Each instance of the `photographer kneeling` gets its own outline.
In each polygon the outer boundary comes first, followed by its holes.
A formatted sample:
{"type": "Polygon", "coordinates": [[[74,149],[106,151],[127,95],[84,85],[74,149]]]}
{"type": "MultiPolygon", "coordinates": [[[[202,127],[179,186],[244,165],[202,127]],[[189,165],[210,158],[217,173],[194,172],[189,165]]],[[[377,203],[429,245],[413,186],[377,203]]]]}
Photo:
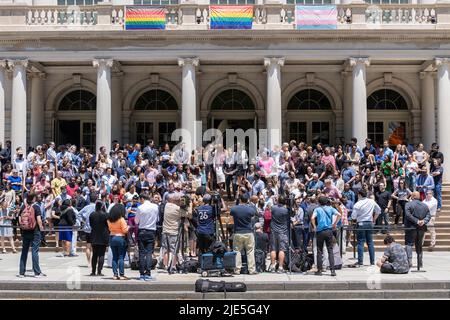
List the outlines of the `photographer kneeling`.
{"type": "Polygon", "coordinates": [[[401,274],[405,274],[409,272],[409,266],[407,254],[404,248],[400,244],[395,242],[394,238],[389,235],[383,240],[386,247],[382,258],[377,262],[377,266],[380,267],[380,272],[382,273],[401,274]]]}

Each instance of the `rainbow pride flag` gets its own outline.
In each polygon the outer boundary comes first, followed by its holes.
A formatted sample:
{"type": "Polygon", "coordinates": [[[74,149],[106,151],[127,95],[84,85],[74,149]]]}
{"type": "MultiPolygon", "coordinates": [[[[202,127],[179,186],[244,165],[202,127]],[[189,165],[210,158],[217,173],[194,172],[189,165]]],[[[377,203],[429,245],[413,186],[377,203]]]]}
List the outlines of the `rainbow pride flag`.
{"type": "Polygon", "coordinates": [[[296,14],[296,29],[302,30],[321,29],[337,29],[337,10],[335,5],[306,6],[300,6],[300,5],[295,8],[296,14]]]}
{"type": "Polygon", "coordinates": [[[226,6],[210,6],[210,29],[251,29],[253,20],[253,6],[243,6],[235,5],[237,6],[228,5],[226,6]]]}
{"type": "Polygon", "coordinates": [[[166,25],[166,9],[163,7],[139,6],[126,6],[125,15],[125,30],[134,30],[157,29],[165,29],[166,25]]]}

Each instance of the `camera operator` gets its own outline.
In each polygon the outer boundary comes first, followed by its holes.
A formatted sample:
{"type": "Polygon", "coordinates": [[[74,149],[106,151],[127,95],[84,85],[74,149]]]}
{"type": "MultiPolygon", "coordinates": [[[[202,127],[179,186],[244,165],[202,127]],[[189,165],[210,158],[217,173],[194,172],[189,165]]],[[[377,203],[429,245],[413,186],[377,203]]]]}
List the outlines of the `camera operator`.
{"type": "Polygon", "coordinates": [[[240,274],[242,264],[241,251],[245,249],[247,257],[249,275],[257,274],[255,263],[255,256],[254,252],[255,248],[255,243],[252,220],[256,213],[255,208],[249,205],[248,206],[249,196],[245,193],[240,196],[240,201],[242,204],[231,207],[230,213],[234,220],[234,236],[233,245],[234,249],[237,253],[236,258],[236,265],[235,274],[240,274]]]}
{"type": "Polygon", "coordinates": [[[164,208],[164,217],[161,241],[161,248],[165,253],[163,259],[164,266],[170,271],[174,269],[177,261],[177,253],[175,252],[175,248],[178,236],[179,231],[180,223],[182,223],[182,218],[188,217],[192,215],[192,203],[190,202],[186,207],[182,208],[185,205],[181,203],[187,200],[173,194],[167,195],[167,202],[164,208]],[[170,252],[174,255],[173,261],[171,266],[168,266],[170,252]]]}
{"type": "Polygon", "coordinates": [[[303,227],[304,219],[304,211],[301,205],[302,200],[301,197],[296,197],[295,200],[295,204],[293,208],[292,209],[294,213],[294,215],[291,219],[291,220],[293,227],[293,244],[295,249],[301,249],[302,247],[303,234],[304,226],[303,227]]]}
{"type": "MultiPolygon", "coordinates": [[[[199,253],[202,254],[208,251],[215,239],[215,223],[216,219],[220,219],[220,214],[216,212],[216,208],[212,205],[213,203],[213,197],[209,194],[205,194],[202,199],[202,204],[196,208],[193,212],[193,217],[197,224],[197,241],[199,253]]],[[[221,209],[222,212],[226,211],[226,205],[223,199],[220,199],[222,208],[221,209]]],[[[219,201],[219,199],[215,199],[215,201],[219,201]]]]}
{"type": "Polygon", "coordinates": [[[290,215],[288,210],[286,207],[286,200],[284,196],[279,196],[276,204],[272,206],[271,213],[272,217],[270,226],[271,230],[270,236],[271,260],[271,264],[269,268],[269,272],[276,272],[275,267],[275,261],[278,253],[278,273],[284,273],[284,264],[285,252],[289,250],[289,239],[288,232],[290,232],[290,215]]]}

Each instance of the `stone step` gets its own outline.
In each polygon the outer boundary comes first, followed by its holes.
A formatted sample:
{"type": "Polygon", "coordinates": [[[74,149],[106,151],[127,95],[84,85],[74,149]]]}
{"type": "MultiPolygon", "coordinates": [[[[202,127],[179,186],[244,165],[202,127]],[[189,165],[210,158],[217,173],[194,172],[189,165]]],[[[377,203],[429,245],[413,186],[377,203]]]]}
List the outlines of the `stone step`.
{"type": "Polygon", "coordinates": [[[433,289],[431,290],[350,290],[338,292],[334,290],[320,291],[316,290],[300,291],[249,291],[242,293],[208,293],[204,294],[191,291],[150,291],[140,292],[118,291],[39,291],[14,291],[4,290],[0,291],[0,295],[2,299],[82,299],[109,299],[114,300],[121,299],[146,300],[150,299],[167,300],[174,300],[185,299],[196,300],[205,299],[246,299],[250,300],[273,299],[376,299],[450,299],[450,290],[446,289],[433,289]]]}

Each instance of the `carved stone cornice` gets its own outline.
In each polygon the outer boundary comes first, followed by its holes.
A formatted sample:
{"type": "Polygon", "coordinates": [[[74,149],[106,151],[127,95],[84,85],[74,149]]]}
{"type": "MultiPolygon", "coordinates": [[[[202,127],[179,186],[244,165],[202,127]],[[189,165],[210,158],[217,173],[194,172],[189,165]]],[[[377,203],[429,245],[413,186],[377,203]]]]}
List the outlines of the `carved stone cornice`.
{"type": "Polygon", "coordinates": [[[264,66],[267,68],[274,65],[284,66],[285,61],[285,57],[265,57],[264,60],[264,66]]]}
{"type": "Polygon", "coordinates": [[[46,80],[47,78],[47,74],[44,72],[30,72],[28,73],[27,74],[27,79],[30,80],[34,78],[39,78],[41,80],[46,80]]]}
{"type": "Polygon", "coordinates": [[[19,66],[20,67],[22,67],[27,68],[29,64],[29,60],[27,59],[17,59],[15,60],[7,60],[8,67],[12,69],[19,66]]]}
{"type": "Polygon", "coordinates": [[[184,58],[178,58],[178,65],[181,67],[188,66],[186,65],[191,65],[195,67],[198,67],[199,63],[199,58],[197,57],[188,57],[184,58]]]}
{"type": "Polygon", "coordinates": [[[114,60],[110,58],[98,58],[93,60],[93,64],[94,68],[112,68],[114,64],[114,60]]]}
{"type": "Polygon", "coordinates": [[[434,60],[434,64],[437,68],[446,65],[444,66],[449,66],[450,62],[450,57],[436,57],[434,60]]]}
{"type": "Polygon", "coordinates": [[[349,67],[354,68],[355,66],[359,64],[363,64],[366,68],[367,67],[370,65],[370,58],[368,57],[351,57],[348,59],[348,63],[349,67]]]}
{"type": "Polygon", "coordinates": [[[6,59],[0,59],[0,71],[6,70],[8,66],[7,61],[6,59]]]}
{"type": "Polygon", "coordinates": [[[422,80],[426,78],[427,77],[433,77],[433,79],[436,75],[436,71],[421,71],[423,72],[419,72],[419,78],[422,80]]]}

